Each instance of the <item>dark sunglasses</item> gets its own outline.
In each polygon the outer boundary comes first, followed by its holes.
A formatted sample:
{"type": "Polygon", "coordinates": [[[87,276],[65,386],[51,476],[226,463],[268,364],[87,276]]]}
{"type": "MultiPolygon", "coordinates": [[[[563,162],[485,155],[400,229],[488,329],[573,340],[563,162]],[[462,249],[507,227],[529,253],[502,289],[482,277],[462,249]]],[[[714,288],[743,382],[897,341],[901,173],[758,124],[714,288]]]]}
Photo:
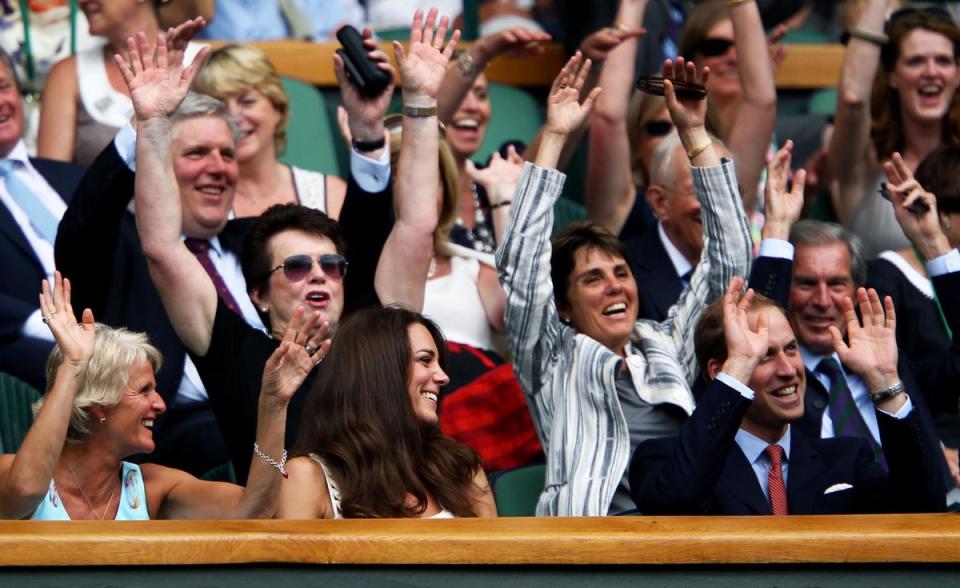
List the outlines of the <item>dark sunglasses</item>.
{"type": "Polygon", "coordinates": [[[671,121],[663,120],[652,120],[643,125],[643,130],[647,135],[659,137],[667,135],[673,130],[674,126],[671,121]]]}
{"type": "Polygon", "coordinates": [[[723,55],[734,45],[734,41],[727,39],[708,37],[701,41],[697,47],[696,53],[699,53],[705,57],[717,57],[723,55]]]}
{"type": "MultiPolygon", "coordinates": [[[[286,278],[292,282],[297,282],[307,278],[313,267],[313,258],[308,255],[294,255],[284,259],[282,264],[270,270],[269,275],[282,269],[286,278]]],[[[340,254],[323,254],[316,259],[325,274],[332,279],[341,280],[345,277],[348,264],[347,260],[340,254]]]]}

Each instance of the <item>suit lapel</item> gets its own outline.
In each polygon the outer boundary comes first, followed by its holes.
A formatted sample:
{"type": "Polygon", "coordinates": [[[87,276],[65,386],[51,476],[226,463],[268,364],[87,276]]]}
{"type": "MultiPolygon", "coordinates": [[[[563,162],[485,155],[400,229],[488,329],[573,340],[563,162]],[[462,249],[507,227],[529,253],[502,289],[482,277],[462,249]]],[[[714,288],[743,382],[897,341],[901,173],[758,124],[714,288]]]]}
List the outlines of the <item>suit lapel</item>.
{"type": "Polygon", "coordinates": [[[822,475],[823,461],[818,451],[809,443],[801,432],[794,429],[791,436],[791,451],[790,455],[787,486],[788,502],[788,513],[793,514],[812,514],[819,487],[818,481],[822,475]]]}
{"type": "Polygon", "coordinates": [[[23,252],[27,259],[30,259],[40,274],[45,275],[45,272],[41,263],[20,227],[6,206],[0,205],[0,231],[12,244],[23,252]]]}
{"type": "Polygon", "coordinates": [[[809,438],[819,439],[821,434],[823,415],[827,407],[829,399],[829,391],[824,387],[810,370],[806,370],[805,408],[803,417],[800,421],[793,424],[794,430],[798,430],[809,438]]]}
{"type": "Polygon", "coordinates": [[[684,287],[659,237],[659,233],[654,225],[642,238],[636,240],[634,245],[631,249],[638,285],[646,294],[661,316],[666,316],[669,309],[677,300],[684,287]]]}
{"type": "Polygon", "coordinates": [[[749,511],[755,514],[772,514],[771,507],[758,482],[755,472],[740,448],[737,444],[733,443],[727,455],[727,462],[721,477],[720,483],[734,500],[741,502],[749,511]]]}

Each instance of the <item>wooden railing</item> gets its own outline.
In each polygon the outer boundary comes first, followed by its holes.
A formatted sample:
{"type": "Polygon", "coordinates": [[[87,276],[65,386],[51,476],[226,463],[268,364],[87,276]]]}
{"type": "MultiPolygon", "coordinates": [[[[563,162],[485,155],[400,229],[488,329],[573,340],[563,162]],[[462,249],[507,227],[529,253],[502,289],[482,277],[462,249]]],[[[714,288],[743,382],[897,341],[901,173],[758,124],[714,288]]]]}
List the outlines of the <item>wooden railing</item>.
{"type": "MultiPolygon", "coordinates": [[[[340,44],[331,42],[317,43],[284,40],[252,43],[264,51],[282,74],[296,77],[318,86],[335,86],[336,82],[331,57],[340,44]]],[[[810,89],[834,86],[837,82],[843,55],[843,45],[805,45],[790,45],[790,51],[777,76],[777,87],[785,89],[810,89]]],[[[563,49],[559,43],[545,44],[545,50],[541,55],[524,58],[499,58],[494,60],[487,71],[488,77],[493,81],[523,87],[548,87],[564,62],[563,49]]],[[[389,43],[382,43],[381,47],[392,57],[393,51],[389,43]]],[[[225,42],[213,42],[219,46],[225,42]]]]}
{"type": "Polygon", "coordinates": [[[731,564],[796,564],[957,563],[960,559],[960,516],[948,514],[930,515],[765,517],[644,517],[465,520],[236,521],[76,522],[0,521],[0,566],[153,566],[232,565],[258,563],[289,564],[394,564],[547,565],[647,564],[668,565],[731,564]]]}

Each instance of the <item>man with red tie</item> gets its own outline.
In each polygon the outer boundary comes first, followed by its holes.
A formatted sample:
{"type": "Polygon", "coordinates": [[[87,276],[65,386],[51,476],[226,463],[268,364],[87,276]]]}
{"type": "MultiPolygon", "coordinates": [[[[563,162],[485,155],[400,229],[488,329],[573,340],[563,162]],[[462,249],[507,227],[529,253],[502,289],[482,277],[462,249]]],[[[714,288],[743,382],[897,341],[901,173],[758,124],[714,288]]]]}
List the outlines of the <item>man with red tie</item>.
{"type": "Polygon", "coordinates": [[[940,473],[940,450],[918,416],[897,372],[898,353],[894,332],[896,319],[889,299],[882,304],[874,290],[859,289],[856,294],[862,320],[858,318],[848,297],[843,305],[847,342],[836,328],[831,328],[835,350],[845,365],[862,378],[873,400],[888,470],[875,460],[872,447],[861,437],[812,438],[790,425],[803,417],[806,374],[797,339],[783,311],[773,301],[749,292],[741,295],[742,279],[734,278],[723,297],[706,310],[695,335],[697,358],[711,383],[678,437],[650,440],[640,445],[633,457],[630,473],[631,495],[643,514],[830,514],[872,512],[943,511],[945,506],[940,473]]]}

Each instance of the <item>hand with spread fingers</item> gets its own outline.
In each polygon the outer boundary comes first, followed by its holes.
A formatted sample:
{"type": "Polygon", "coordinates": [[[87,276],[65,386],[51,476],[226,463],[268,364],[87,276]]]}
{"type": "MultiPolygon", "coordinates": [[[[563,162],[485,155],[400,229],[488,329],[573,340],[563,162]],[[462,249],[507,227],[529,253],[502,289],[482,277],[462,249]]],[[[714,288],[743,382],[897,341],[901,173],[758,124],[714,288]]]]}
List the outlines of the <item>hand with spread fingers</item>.
{"type": "Polygon", "coordinates": [[[43,322],[49,327],[64,359],[64,364],[85,368],[93,353],[95,340],[94,318],[91,309],[84,309],[81,324],[77,322],[71,303],[71,288],[69,279],[64,279],[58,270],[55,274],[54,289],[51,293],[49,282],[43,279],[39,300],[43,322]]]}
{"type": "Polygon", "coordinates": [[[580,51],[594,63],[603,63],[612,51],[622,44],[626,40],[643,36],[647,32],[641,28],[632,28],[626,25],[614,27],[606,27],[593,32],[580,43],[580,51]]]}
{"type": "Polygon", "coordinates": [[[139,32],[136,36],[128,38],[126,56],[118,54],[114,56],[123,78],[129,90],[137,119],[143,121],[156,117],[169,117],[177,108],[186,96],[192,81],[209,54],[209,47],[203,47],[190,66],[184,68],[182,61],[182,51],[174,51],[174,59],[169,55],[166,36],[162,33],[158,35],[155,46],[151,46],[144,32],[139,32]]]}
{"type": "Polygon", "coordinates": [[[678,57],[676,61],[665,60],[663,68],[664,88],[664,95],[670,116],[681,135],[686,130],[705,126],[707,106],[707,101],[703,99],[681,99],[677,96],[673,82],[706,85],[710,73],[709,68],[705,67],[698,73],[694,62],[686,60],[682,57],[678,57]]]}
{"type": "Polygon", "coordinates": [[[884,184],[884,188],[889,195],[898,222],[911,242],[918,247],[926,259],[932,259],[948,252],[951,248],[948,240],[941,227],[937,207],[936,197],[921,186],[898,152],[894,152],[890,160],[883,164],[884,171],[889,182],[884,184]]]}
{"type": "Polygon", "coordinates": [[[595,87],[581,103],[580,94],[593,64],[590,59],[584,59],[582,53],[577,52],[567,62],[552,84],[548,98],[546,129],[550,133],[560,135],[568,135],[585,122],[601,89],[595,87]]]}
{"type": "Polygon", "coordinates": [[[493,34],[483,36],[475,42],[471,49],[480,65],[484,66],[494,58],[500,55],[507,57],[522,57],[541,54],[544,50],[542,43],[550,41],[551,35],[543,31],[522,27],[512,27],[493,34]]]}
{"type": "Polygon", "coordinates": [[[379,68],[389,74],[390,82],[378,95],[371,97],[366,96],[348,79],[344,63],[340,55],[334,54],[334,69],[340,90],[343,103],[343,108],[346,113],[345,125],[340,120],[341,131],[351,140],[376,141],[384,137],[383,117],[389,106],[393,94],[395,71],[386,53],[378,47],[370,28],[365,28],[362,32],[363,46],[369,58],[376,63],[379,68]]]}
{"type": "Polygon", "coordinates": [[[284,403],[289,401],[313,368],[320,363],[328,351],[331,343],[329,339],[324,339],[329,329],[329,323],[319,324],[319,313],[311,313],[305,316],[304,308],[300,306],[292,315],[279,346],[268,359],[264,368],[262,384],[262,396],[276,399],[284,403]]]}
{"type": "Polygon", "coordinates": [[[486,192],[491,205],[495,206],[503,202],[511,200],[522,172],[523,164],[523,159],[516,151],[514,147],[510,144],[506,158],[501,157],[499,152],[494,152],[487,167],[479,170],[470,159],[466,159],[466,174],[478,185],[482,186],[486,192]]]}
{"type": "Polygon", "coordinates": [[[749,323],[748,314],[755,292],[751,289],[741,293],[744,282],[742,277],[737,276],[731,279],[723,296],[723,314],[724,334],[727,351],[727,358],[724,362],[722,371],[744,383],[749,381],[756,366],[760,360],[767,352],[769,344],[767,321],[764,313],[757,313],[756,328],[752,329],[749,323]]]}
{"type": "Polygon", "coordinates": [[[424,21],[422,10],[417,10],[414,17],[408,47],[406,51],[401,43],[395,41],[393,45],[400,73],[401,84],[406,105],[412,100],[424,99],[434,105],[446,72],[446,68],[460,37],[460,32],[457,28],[452,32],[449,42],[444,41],[449,25],[449,17],[443,16],[437,24],[437,8],[431,8],[424,21]]]}
{"type": "Polygon", "coordinates": [[[793,142],[789,140],[778,151],[767,167],[768,172],[765,189],[763,238],[773,238],[788,240],[791,227],[800,218],[804,204],[804,190],[806,174],[805,170],[800,170],[794,174],[792,187],[788,187],[792,156],[793,142]]]}
{"type": "Polygon", "coordinates": [[[848,341],[844,341],[839,329],[833,325],[829,326],[835,349],[842,363],[860,376],[871,393],[876,393],[891,386],[899,381],[897,368],[898,352],[895,334],[896,316],[892,300],[889,296],[885,297],[882,305],[878,293],[873,289],[861,288],[857,288],[856,297],[862,319],[858,319],[853,302],[849,297],[844,300],[842,308],[847,326],[848,341]]]}
{"type": "Polygon", "coordinates": [[[185,21],[176,26],[168,28],[165,34],[168,63],[182,63],[184,60],[184,54],[191,40],[206,26],[207,22],[202,16],[185,21]]]}

